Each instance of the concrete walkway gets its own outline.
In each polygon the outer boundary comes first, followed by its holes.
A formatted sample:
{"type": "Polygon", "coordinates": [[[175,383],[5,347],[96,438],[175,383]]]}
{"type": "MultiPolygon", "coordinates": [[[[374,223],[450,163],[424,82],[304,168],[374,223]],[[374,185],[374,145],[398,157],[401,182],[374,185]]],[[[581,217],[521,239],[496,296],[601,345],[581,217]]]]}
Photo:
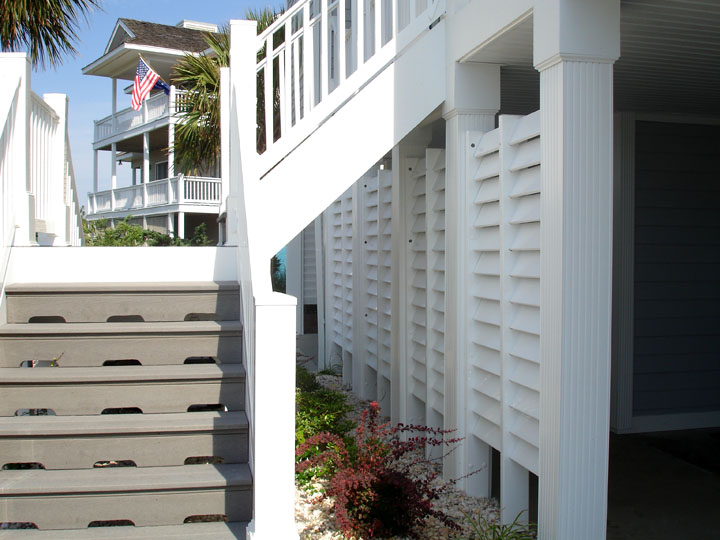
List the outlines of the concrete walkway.
{"type": "Polygon", "coordinates": [[[720,472],[717,467],[720,462],[720,430],[636,435],[611,435],[608,518],[607,540],[720,540],[720,520],[717,515],[720,505],[720,472]]]}

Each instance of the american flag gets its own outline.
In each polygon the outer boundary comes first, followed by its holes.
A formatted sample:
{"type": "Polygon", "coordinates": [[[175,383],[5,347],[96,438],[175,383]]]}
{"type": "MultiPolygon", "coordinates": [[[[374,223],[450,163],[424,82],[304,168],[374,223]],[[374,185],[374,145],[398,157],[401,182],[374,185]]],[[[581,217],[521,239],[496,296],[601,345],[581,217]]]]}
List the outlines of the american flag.
{"type": "Polygon", "coordinates": [[[132,93],[132,108],[137,111],[141,108],[142,101],[146,98],[150,91],[156,84],[160,76],[152,70],[144,61],[142,58],[139,58],[132,93]]]}

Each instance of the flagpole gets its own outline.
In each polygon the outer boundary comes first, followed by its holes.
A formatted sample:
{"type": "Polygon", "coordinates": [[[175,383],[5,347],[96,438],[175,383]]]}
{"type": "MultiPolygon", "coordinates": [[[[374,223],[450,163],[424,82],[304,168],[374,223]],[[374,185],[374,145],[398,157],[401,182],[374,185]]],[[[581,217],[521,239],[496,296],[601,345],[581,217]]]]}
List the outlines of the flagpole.
{"type": "Polygon", "coordinates": [[[158,75],[158,79],[162,81],[163,83],[167,84],[167,82],[160,76],[158,71],[154,69],[151,65],[144,57],[141,53],[138,53],[140,59],[142,59],[145,64],[155,73],[158,75]]]}

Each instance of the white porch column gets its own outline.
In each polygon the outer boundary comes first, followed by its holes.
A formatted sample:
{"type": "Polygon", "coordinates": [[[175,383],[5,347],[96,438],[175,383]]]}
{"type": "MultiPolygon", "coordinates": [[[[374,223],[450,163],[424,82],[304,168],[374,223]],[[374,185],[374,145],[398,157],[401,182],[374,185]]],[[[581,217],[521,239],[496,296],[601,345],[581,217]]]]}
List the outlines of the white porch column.
{"type": "Polygon", "coordinates": [[[149,182],[150,170],[150,151],[149,132],[145,132],[143,135],[143,167],[142,172],[143,194],[143,206],[147,208],[148,204],[147,183],[149,182]]]}
{"type": "Polygon", "coordinates": [[[178,216],[177,235],[180,238],[185,238],[185,213],[183,212],[178,212],[177,215],[178,216]]]}
{"type": "Polygon", "coordinates": [[[495,116],[500,107],[500,69],[498,65],[466,64],[454,63],[448,75],[448,95],[443,116],[446,121],[446,177],[445,246],[446,250],[445,333],[444,413],[445,429],[458,429],[457,436],[464,438],[461,447],[444,458],[443,474],[446,479],[458,478],[469,472],[482,468],[482,472],[459,481],[458,486],[475,496],[486,497],[490,495],[490,447],[478,439],[472,440],[466,430],[467,374],[467,320],[470,315],[466,303],[467,294],[466,286],[472,270],[468,265],[467,238],[474,228],[467,218],[467,205],[474,201],[469,195],[469,185],[473,182],[466,167],[473,151],[470,133],[474,138],[495,128],[495,116]]]}
{"type": "Polygon", "coordinates": [[[117,147],[116,143],[112,143],[111,146],[111,209],[114,210],[115,208],[115,191],[117,187],[117,147]]]}
{"type": "Polygon", "coordinates": [[[99,186],[98,163],[98,150],[94,150],[93,153],[93,193],[97,193],[99,190],[99,186]]]}
{"type": "Polygon", "coordinates": [[[115,134],[117,130],[117,120],[116,116],[117,110],[117,79],[113,78],[112,81],[112,97],[111,101],[112,105],[112,133],[115,134]]]}
{"type": "Polygon", "coordinates": [[[175,128],[175,124],[176,120],[175,115],[176,89],[174,85],[170,85],[169,104],[169,112],[168,135],[168,178],[173,178],[175,175],[174,150],[175,128]]]}
{"type": "Polygon", "coordinates": [[[612,236],[613,114],[613,62],[619,57],[620,0],[547,0],[536,5],[534,16],[534,63],[540,74],[542,163],[541,296],[541,349],[539,539],[544,540],[604,540],[606,536],[609,420],[610,414],[610,336],[612,236]]]}

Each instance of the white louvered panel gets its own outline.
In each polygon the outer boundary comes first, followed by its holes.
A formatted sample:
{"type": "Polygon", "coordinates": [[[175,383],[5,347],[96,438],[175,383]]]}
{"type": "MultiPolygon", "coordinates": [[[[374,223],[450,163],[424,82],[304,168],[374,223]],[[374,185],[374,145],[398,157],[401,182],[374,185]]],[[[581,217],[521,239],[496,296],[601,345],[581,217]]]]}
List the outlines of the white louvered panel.
{"type": "Polygon", "coordinates": [[[361,207],[362,230],[363,270],[362,274],[364,301],[364,327],[363,342],[357,345],[364,348],[364,386],[362,398],[377,400],[379,334],[378,323],[379,257],[378,252],[380,248],[379,227],[378,221],[379,217],[378,177],[376,171],[372,174],[368,174],[359,180],[358,192],[362,194],[361,207]]]}
{"type": "Polygon", "coordinates": [[[389,414],[391,399],[391,365],[392,361],[391,352],[391,313],[392,293],[391,289],[392,271],[392,204],[392,172],[388,170],[379,170],[378,175],[378,296],[378,382],[377,398],[382,410],[389,414]]]}
{"type": "MultiPolygon", "coordinates": [[[[426,203],[427,213],[426,218],[427,228],[426,239],[428,247],[426,254],[427,258],[427,308],[426,312],[427,328],[427,348],[426,352],[427,368],[427,382],[426,425],[441,429],[444,424],[444,375],[445,301],[445,150],[429,149],[426,152],[426,203]]],[[[428,447],[429,454],[438,454],[441,449],[428,447]]]]}
{"type": "Polygon", "coordinates": [[[473,414],[468,417],[467,431],[499,450],[502,441],[501,392],[501,327],[502,315],[500,301],[500,189],[499,180],[500,168],[499,135],[498,129],[482,135],[479,141],[471,141],[475,147],[475,152],[468,163],[468,171],[471,179],[466,195],[468,220],[473,226],[470,234],[468,263],[472,273],[467,285],[468,294],[467,307],[470,319],[468,325],[468,384],[469,408],[473,414]]]}
{"type": "Polygon", "coordinates": [[[352,280],[353,274],[353,189],[351,188],[344,195],[342,199],[342,230],[343,264],[342,284],[343,292],[343,342],[342,347],[344,353],[352,355],[353,349],[353,284],[352,280]]]}
{"type": "Polygon", "coordinates": [[[412,166],[408,180],[406,204],[406,228],[408,232],[406,257],[407,265],[407,328],[408,334],[407,349],[407,369],[408,376],[407,385],[410,396],[407,407],[408,422],[426,425],[427,387],[427,265],[426,204],[426,159],[418,159],[412,166]]]}
{"type": "Polygon", "coordinates": [[[539,278],[540,258],[540,162],[539,115],[527,117],[501,117],[501,125],[502,162],[504,168],[501,179],[503,225],[502,230],[503,251],[501,259],[503,270],[503,428],[506,434],[504,445],[508,457],[538,475],[539,447],[539,390],[540,282],[539,278]]]}
{"type": "MultiPolygon", "coordinates": [[[[342,349],[343,313],[343,291],[342,287],[343,279],[342,220],[342,199],[340,198],[333,203],[326,211],[325,218],[327,240],[326,244],[327,248],[326,258],[329,262],[329,269],[327,277],[327,297],[326,308],[328,312],[326,316],[326,333],[330,342],[342,349]]],[[[339,359],[331,358],[331,363],[339,363],[339,359]]]]}

